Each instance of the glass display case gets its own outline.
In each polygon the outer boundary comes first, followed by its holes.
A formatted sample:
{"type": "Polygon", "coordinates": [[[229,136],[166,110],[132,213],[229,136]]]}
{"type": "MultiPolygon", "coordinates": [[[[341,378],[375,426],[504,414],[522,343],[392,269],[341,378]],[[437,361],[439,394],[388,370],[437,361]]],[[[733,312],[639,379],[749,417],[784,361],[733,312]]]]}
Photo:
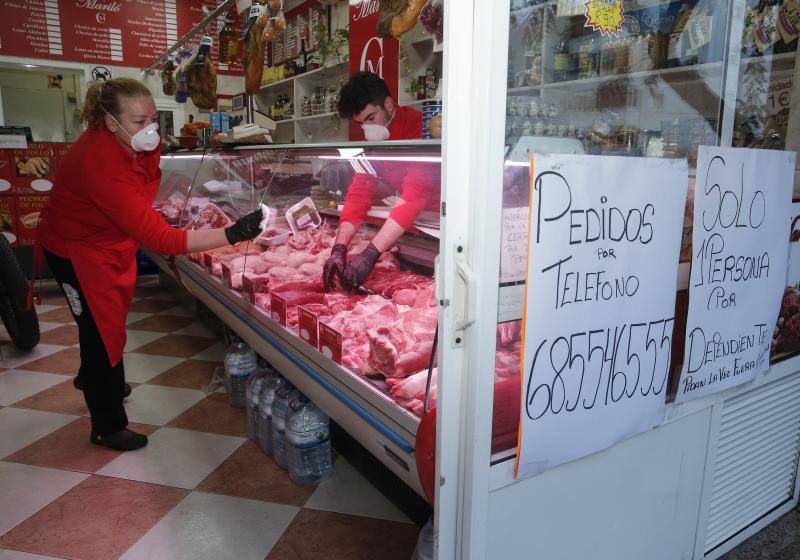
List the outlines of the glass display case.
{"type": "Polygon", "coordinates": [[[505,155],[502,202],[502,235],[495,396],[494,442],[503,441],[509,450],[501,457],[512,458],[517,441],[515,422],[498,420],[520,400],[518,377],[502,375],[501,363],[516,375],[520,374],[519,321],[526,263],[526,245],[509,241],[526,238],[529,211],[530,153],[566,153],[687,159],[689,168],[689,189],[684,218],[670,380],[668,400],[673,400],[683,358],[693,220],[694,187],[698,146],[707,145],[796,150],[800,142],[790,114],[799,30],[790,22],[798,12],[793,2],[746,0],[716,2],[709,0],[622,0],[619,21],[603,33],[585,13],[586,2],[567,0],[511,0],[508,27],[509,40],[505,110],[505,155]]]}
{"type": "Polygon", "coordinates": [[[296,337],[297,346],[340,376],[346,374],[373,393],[371,400],[399,409],[414,422],[422,415],[428,381],[434,361],[437,308],[434,296],[433,263],[438,251],[440,172],[439,146],[428,142],[388,146],[306,147],[276,147],[165,154],[162,159],[162,182],[153,207],[174,227],[193,229],[223,227],[262,204],[268,210],[267,229],[255,241],[179,258],[213,283],[269,329],[296,337]],[[337,223],[346,201],[363,204],[365,191],[371,196],[364,220],[349,248],[350,257],[362,251],[388,218],[393,206],[415,203],[411,195],[422,196],[419,213],[395,246],[381,255],[368,279],[354,292],[344,291],[339,283],[327,293],[321,276],[335,240],[337,223]]]}

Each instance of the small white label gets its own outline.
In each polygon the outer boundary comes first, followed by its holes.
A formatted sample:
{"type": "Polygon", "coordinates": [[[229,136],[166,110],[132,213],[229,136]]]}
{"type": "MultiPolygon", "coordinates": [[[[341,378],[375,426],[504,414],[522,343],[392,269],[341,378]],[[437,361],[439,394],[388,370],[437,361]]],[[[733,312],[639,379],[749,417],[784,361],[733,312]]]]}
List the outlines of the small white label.
{"type": "Polygon", "coordinates": [[[12,187],[11,186],[10,182],[4,179],[0,179],[0,192],[6,191],[10,189],[12,187]]]}
{"type": "Polygon", "coordinates": [[[305,329],[301,329],[300,335],[304,340],[309,341],[310,339],[310,333],[305,329]]]}
{"type": "Polygon", "coordinates": [[[212,40],[211,36],[205,35],[204,35],[201,40],[200,42],[200,46],[209,46],[209,48],[212,44],[212,40]]]}
{"type": "Polygon", "coordinates": [[[44,179],[36,179],[31,182],[31,188],[38,192],[46,192],[52,189],[53,184],[51,181],[44,179]]]}
{"type": "Polygon", "coordinates": [[[332,359],[333,355],[332,351],[327,346],[323,346],[322,349],[322,353],[327,357],[332,359]]]}
{"type": "Polygon", "coordinates": [[[259,4],[254,4],[250,9],[249,15],[249,19],[256,18],[261,15],[265,7],[259,4]]]}

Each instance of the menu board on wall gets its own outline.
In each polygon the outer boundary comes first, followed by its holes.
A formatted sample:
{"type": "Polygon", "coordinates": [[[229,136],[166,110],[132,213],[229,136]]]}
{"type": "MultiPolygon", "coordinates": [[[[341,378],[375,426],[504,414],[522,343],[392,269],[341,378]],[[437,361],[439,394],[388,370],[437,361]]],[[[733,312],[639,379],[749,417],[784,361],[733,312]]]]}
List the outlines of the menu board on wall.
{"type": "MultiPolygon", "coordinates": [[[[139,0],[135,1],[59,0],[7,0],[2,3],[2,16],[0,20],[0,54],[5,55],[61,60],[85,63],[100,63],[141,68],[147,66],[202,19],[203,0],[139,0]]],[[[238,63],[235,67],[223,68],[223,72],[242,73],[242,67],[238,63]]],[[[204,2],[211,10],[223,0],[209,0],[204,2]]],[[[212,22],[211,31],[216,43],[217,22],[212,22]]],[[[214,48],[212,58],[215,62],[219,59],[214,48]]]]}
{"type": "Polygon", "coordinates": [[[671,354],[679,251],[688,176],[686,160],[575,155],[536,155],[531,165],[533,176],[526,277],[520,430],[517,475],[531,475],[599,451],[660,424],[663,419],[671,354]]]}
{"type": "Polygon", "coordinates": [[[795,153],[775,150],[758,150],[701,146],[699,150],[694,210],[693,250],[686,335],[684,364],[675,402],[686,401],[725,390],[750,380],[769,367],[770,348],[786,280],[788,255],[787,223],[791,210],[791,196],[794,178],[795,153]]]}

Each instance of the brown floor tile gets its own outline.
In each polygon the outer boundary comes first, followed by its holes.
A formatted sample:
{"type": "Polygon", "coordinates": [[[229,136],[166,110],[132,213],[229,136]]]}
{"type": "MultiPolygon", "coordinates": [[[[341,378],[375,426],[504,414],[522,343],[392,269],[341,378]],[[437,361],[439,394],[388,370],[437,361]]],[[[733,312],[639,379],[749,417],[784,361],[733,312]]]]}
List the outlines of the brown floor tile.
{"type": "Polygon", "coordinates": [[[151,331],[169,333],[179,330],[195,322],[195,318],[164,315],[153,315],[128,325],[128,329],[144,331],[151,331]]]}
{"type": "Polygon", "coordinates": [[[79,348],[66,348],[50,355],[20,366],[21,370],[32,371],[73,375],[77,375],[80,365],[80,353],[79,348]]]}
{"type": "Polygon", "coordinates": [[[313,493],[316,488],[312,486],[300,486],[293,483],[285,471],[278,467],[272,458],[265,455],[253,441],[247,441],[205,479],[196,489],[197,490],[243,498],[259,500],[296,506],[303,506],[313,493]]]}
{"type": "Polygon", "coordinates": [[[215,369],[221,365],[217,362],[188,359],[150,380],[148,384],[172,387],[195,389],[202,389],[206,387],[211,380],[215,369]]]}
{"type": "Polygon", "coordinates": [[[76,389],[73,385],[73,378],[65,381],[22,400],[13,405],[18,408],[24,408],[59,413],[83,416],[88,414],[88,412],[82,392],[76,389]]]}
{"type": "Polygon", "coordinates": [[[41,343],[60,345],[71,346],[79,343],[79,334],[77,325],[73,324],[68,324],[48,331],[41,334],[40,339],[41,343]]]}
{"type": "Polygon", "coordinates": [[[216,340],[212,338],[200,337],[188,335],[182,335],[170,334],[165,336],[136,349],[137,353],[151,354],[156,355],[181,357],[188,358],[201,352],[214,344],[216,340]]]}
{"type": "Polygon", "coordinates": [[[208,432],[239,437],[247,437],[245,409],[235,408],[229,404],[227,395],[219,393],[212,393],[202,400],[169,422],[167,426],[204,432],[208,432]]]}
{"type": "Polygon", "coordinates": [[[62,307],[66,308],[68,304],[64,295],[59,291],[51,294],[41,294],[41,304],[48,305],[53,305],[62,307]]]}
{"type": "Polygon", "coordinates": [[[66,306],[60,309],[54,310],[44,313],[38,314],[39,321],[70,324],[74,324],[73,316],[69,308],[66,306]]]}
{"type": "Polygon", "coordinates": [[[85,560],[103,560],[119,557],[188,494],[184,490],[139,482],[96,476],[92,476],[87,479],[0,538],[0,546],[40,554],[85,560]]]}
{"type": "Polygon", "coordinates": [[[134,297],[139,298],[149,298],[158,294],[167,293],[157,284],[150,284],[136,287],[134,293],[134,297]]]}
{"type": "Polygon", "coordinates": [[[308,560],[322,558],[329,560],[408,560],[415,549],[419,528],[414,525],[364,517],[307,509],[302,509],[268,555],[266,560],[308,560]]]}
{"type": "MultiPolygon", "coordinates": [[[[100,469],[122,453],[90,443],[91,423],[89,418],[80,418],[5,458],[4,460],[13,462],[39,466],[88,472],[93,473],[100,469]]],[[[159,427],[140,424],[132,424],[128,426],[131,430],[149,435],[156,431],[159,427]]]]}
{"type": "Polygon", "coordinates": [[[174,306],[175,303],[149,299],[141,299],[143,300],[136,301],[131,304],[130,311],[141,313],[156,313],[174,306]]]}

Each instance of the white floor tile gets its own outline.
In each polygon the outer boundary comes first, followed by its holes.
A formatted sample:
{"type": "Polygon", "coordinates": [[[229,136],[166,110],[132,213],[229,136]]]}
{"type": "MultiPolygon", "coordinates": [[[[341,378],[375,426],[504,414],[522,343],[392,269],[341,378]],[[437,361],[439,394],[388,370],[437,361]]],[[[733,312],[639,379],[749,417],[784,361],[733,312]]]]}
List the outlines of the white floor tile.
{"type": "Polygon", "coordinates": [[[166,550],[171,560],[214,560],[234,557],[238,560],[263,560],[300,509],[295,507],[200,492],[193,492],[172,510],[128,551],[120,560],[140,560],[160,558],[166,550]]]}
{"type": "Polygon", "coordinates": [[[344,458],[340,457],[335,461],[332,477],[328,480],[320,484],[304,506],[308,508],[389,520],[394,521],[412,523],[409,519],[350,465],[344,458]]]}
{"type": "Polygon", "coordinates": [[[185,360],[181,358],[133,353],[129,353],[124,356],[125,381],[137,383],[144,383],[185,360]]]}
{"type": "Polygon", "coordinates": [[[15,370],[11,370],[0,373],[0,406],[8,406],[32,395],[49,388],[70,378],[69,376],[47,373],[31,372],[27,372],[15,370]]]}
{"type": "Polygon", "coordinates": [[[126,410],[129,421],[153,425],[162,426],[201,400],[206,396],[201,390],[167,387],[152,385],[141,385],[134,388],[132,393],[126,402],[126,410]]]}
{"type": "Polygon", "coordinates": [[[165,336],[165,333],[145,331],[140,331],[128,329],[127,332],[127,341],[124,350],[126,352],[131,352],[153,341],[165,336]]]}
{"type": "Polygon", "coordinates": [[[188,335],[212,338],[218,336],[213,331],[200,322],[195,322],[181,329],[174,332],[173,334],[188,335]]]}
{"type": "Polygon", "coordinates": [[[59,309],[67,307],[66,299],[64,299],[63,305],[47,305],[49,304],[36,305],[35,308],[38,315],[42,314],[59,309]]]}
{"type": "Polygon", "coordinates": [[[39,327],[40,333],[48,332],[48,331],[64,326],[64,323],[49,322],[39,321],[39,327]]]}
{"type": "Polygon", "coordinates": [[[192,310],[188,309],[182,305],[176,305],[158,313],[164,315],[176,316],[183,317],[195,317],[196,313],[192,310]]]}
{"type": "Polygon", "coordinates": [[[28,553],[4,549],[0,549],[0,560],[59,560],[58,558],[54,557],[28,553]]]}
{"type": "Polygon", "coordinates": [[[78,418],[78,416],[15,408],[2,408],[0,412],[0,459],[26,446],[71,422],[78,418]]]}
{"type": "Polygon", "coordinates": [[[126,326],[135,322],[151,316],[153,314],[147,313],[129,312],[126,319],[126,326]]]}
{"type": "Polygon", "coordinates": [[[39,359],[69,347],[60,345],[42,344],[37,345],[33,350],[25,352],[18,349],[12,345],[3,343],[0,349],[0,367],[11,369],[16,369],[25,364],[39,359]]]}
{"type": "Polygon", "coordinates": [[[149,444],[140,450],[123,454],[100,470],[97,474],[189,489],[194,488],[237,449],[246,440],[242,438],[172,428],[161,428],[149,437],[149,444]]]}
{"type": "Polygon", "coordinates": [[[225,346],[221,343],[215,343],[215,344],[203,351],[192,357],[193,359],[210,361],[223,362],[226,351],[225,346]]]}
{"type": "MultiPolygon", "coordinates": [[[[88,474],[5,462],[0,462],[0,503],[5,504],[0,509],[0,535],[8,531],[59,497],[89,476],[88,474]]],[[[4,552],[0,552],[0,559],[14,559],[14,556],[4,556],[4,552]]]]}

